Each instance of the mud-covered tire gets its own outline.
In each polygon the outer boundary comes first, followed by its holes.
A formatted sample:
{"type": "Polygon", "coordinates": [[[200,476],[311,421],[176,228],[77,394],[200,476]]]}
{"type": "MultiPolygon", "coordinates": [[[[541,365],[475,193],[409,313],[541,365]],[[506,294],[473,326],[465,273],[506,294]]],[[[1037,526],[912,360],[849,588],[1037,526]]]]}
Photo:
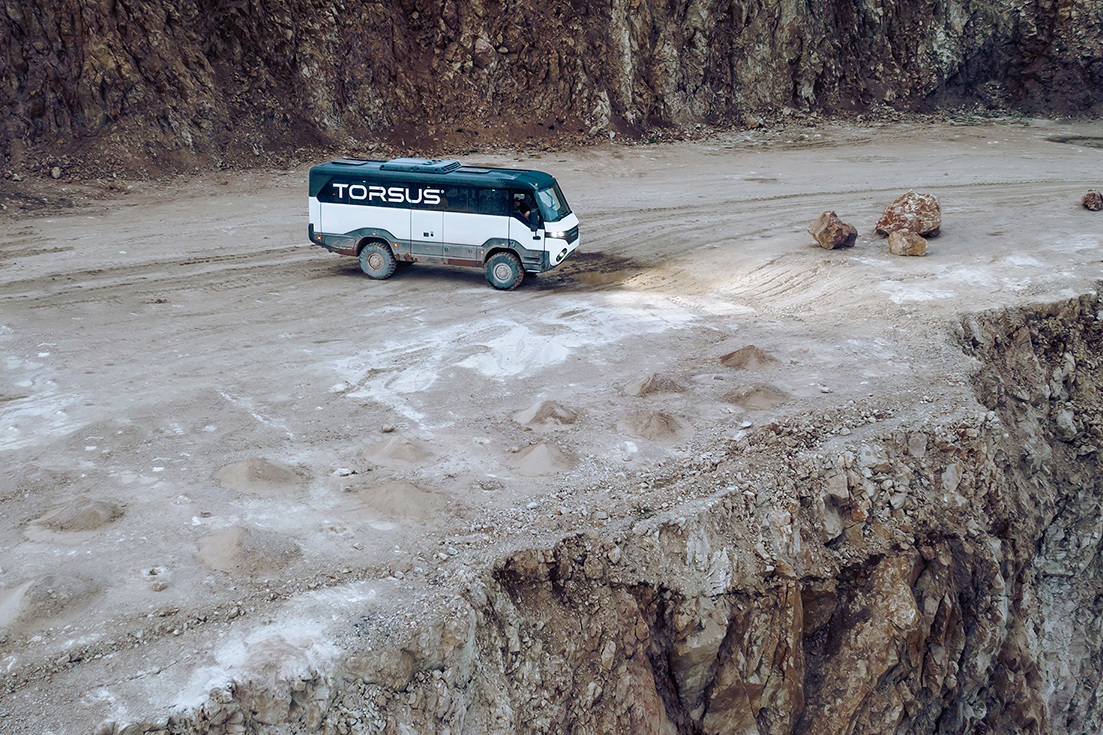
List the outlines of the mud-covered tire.
{"type": "Polygon", "coordinates": [[[501,290],[513,290],[519,286],[524,277],[524,270],[518,257],[511,252],[499,252],[490,257],[486,264],[486,276],[489,283],[495,288],[501,290]]]}
{"type": "Polygon", "coordinates": [[[397,266],[397,262],[389,246],[378,243],[368,243],[360,250],[359,261],[362,271],[372,279],[381,280],[388,278],[394,273],[397,266]]]}

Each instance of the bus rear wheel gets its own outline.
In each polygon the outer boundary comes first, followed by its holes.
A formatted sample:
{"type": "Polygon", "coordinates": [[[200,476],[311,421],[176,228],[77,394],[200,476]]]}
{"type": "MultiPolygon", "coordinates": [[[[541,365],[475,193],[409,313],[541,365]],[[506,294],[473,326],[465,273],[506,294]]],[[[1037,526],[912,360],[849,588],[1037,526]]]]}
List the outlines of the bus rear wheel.
{"type": "Polygon", "coordinates": [[[519,286],[524,276],[524,271],[518,257],[512,253],[506,252],[501,252],[493,255],[486,263],[486,276],[489,283],[495,288],[501,290],[513,290],[519,286]]]}
{"type": "Polygon", "coordinates": [[[362,271],[372,279],[381,280],[388,278],[393,274],[397,266],[396,259],[388,246],[377,243],[368,243],[362,249],[359,256],[359,261],[362,271]]]}

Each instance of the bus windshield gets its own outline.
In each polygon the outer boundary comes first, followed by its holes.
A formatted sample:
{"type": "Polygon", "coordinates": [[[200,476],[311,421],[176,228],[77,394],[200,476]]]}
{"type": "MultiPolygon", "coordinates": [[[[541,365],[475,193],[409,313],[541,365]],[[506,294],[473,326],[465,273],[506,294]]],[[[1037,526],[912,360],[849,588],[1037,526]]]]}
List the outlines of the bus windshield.
{"type": "Polygon", "coordinates": [[[572,213],[558,185],[554,184],[553,186],[537,191],[536,196],[542,218],[546,222],[555,222],[572,213]]]}

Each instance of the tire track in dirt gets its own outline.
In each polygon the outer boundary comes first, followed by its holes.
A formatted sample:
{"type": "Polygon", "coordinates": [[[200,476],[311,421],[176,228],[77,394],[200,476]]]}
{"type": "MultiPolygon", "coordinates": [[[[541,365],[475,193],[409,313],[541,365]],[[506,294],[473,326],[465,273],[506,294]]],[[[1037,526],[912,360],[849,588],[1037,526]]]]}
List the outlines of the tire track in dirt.
{"type": "MultiPolygon", "coordinates": [[[[200,257],[192,256],[133,265],[72,271],[7,282],[0,296],[0,303],[19,301],[31,303],[42,302],[52,306],[102,300],[116,291],[124,291],[130,296],[144,296],[189,289],[229,287],[256,283],[258,279],[245,276],[244,272],[261,271],[268,273],[295,268],[287,279],[299,281],[306,277],[316,277],[333,270],[334,261],[322,259],[315,262],[322,253],[296,246],[241,253],[200,257]]],[[[266,279],[271,287],[277,279],[266,279]]]]}
{"type": "MultiPolygon", "coordinates": [[[[632,209],[599,210],[586,213],[587,222],[594,220],[612,224],[616,222],[618,217],[626,221],[638,221],[642,214],[648,223],[670,218],[673,213],[682,216],[689,214],[724,214],[718,210],[719,206],[738,206],[795,200],[819,201],[826,199],[835,204],[847,198],[855,197],[882,202],[881,207],[886,206],[901,194],[907,191],[909,187],[878,188],[833,189],[828,191],[805,191],[767,196],[737,197],[719,200],[715,191],[707,203],[664,207],[649,206],[632,209]]],[[[1035,200],[1044,194],[1078,190],[1083,187],[1094,185],[1094,181],[1086,180],[1075,181],[1067,179],[1017,179],[956,184],[935,184],[914,186],[909,188],[920,190],[966,192],[973,190],[987,191],[1003,187],[998,193],[1002,199],[1016,192],[1035,200]]],[[[744,214],[744,210],[738,210],[730,214],[744,214]]]]}
{"type": "MultiPolygon", "coordinates": [[[[755,266],[741,278],[721,284],[711,282],[708,275],[684,270],[677,262],[706,247],[739,248],[736,257],[754,257],[756,241],[791,233],[795,242],[805,243],[804,224],[826,209],[845,210],[844,218],[861,223],[878,215],[881,208],[901,193],[900,187],[842,189],[723,199],[685,206],[628,208],[597,210],[586,215],[588,229],[595,233],[590,240],[604,257],[625,257],[644,268],[660,267],[692,291],[716,286],[746,306],[798,308],[811,302],[822,303],[833,280],[825,263],[810,269],[807,264],[779,260],[755,266]],[[657,252],[643,253],[657,236],[674,244],[657,252]]],[[[116,291],[131,297],[155,297],[175,291],[194,289],[233,290],[263,280],[275,289],[281,281],[327,278],[351,267],[351,259],[336,257],[314,248],[295,245],[208,256],[193,255],[133,265],[53,273],[22,280],[9,281],[0,297],[0,304],[21,301],[50,306],[108,300],[116,291]],[[276,270],[288,272],[281,279],[276,270]]],[[[1052,179],[1026,179],[917,187],[939,192],[945,211],[961,214],[986,209],[986,203],[994,198],[1031,200],[1065,193],[1091,183],[1052,179]]],[[[620,288],[625,278],[589,285],[593,288],[620,288]]],[[[653,279],[634,279],[634,287],[662,287],[653,279]]],[[[582,281],[575,273],[562,280],[582,281]]]]}

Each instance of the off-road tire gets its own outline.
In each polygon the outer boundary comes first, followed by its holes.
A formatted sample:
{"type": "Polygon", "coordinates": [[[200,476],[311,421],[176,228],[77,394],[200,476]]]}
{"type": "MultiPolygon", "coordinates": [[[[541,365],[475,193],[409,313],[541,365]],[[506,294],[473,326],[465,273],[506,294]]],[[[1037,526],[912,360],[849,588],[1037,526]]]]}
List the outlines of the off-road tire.
{"type": "Polygon", "coordinates": [[[397,266],[396,260],[389,246],[376,242],[365,244],[360,252],[359,261],[362,271],[372,279],[381,280],[388,278],[393,274],[397,266]]]}
{"type": "Polygon", "coordinates": [[[516,289],[524,279],[524,270],[518,257],[511,252],[499,252],[490,257],[486,264],[486,276],[489,283],[496,289],[510,291],[516,289]]]}

